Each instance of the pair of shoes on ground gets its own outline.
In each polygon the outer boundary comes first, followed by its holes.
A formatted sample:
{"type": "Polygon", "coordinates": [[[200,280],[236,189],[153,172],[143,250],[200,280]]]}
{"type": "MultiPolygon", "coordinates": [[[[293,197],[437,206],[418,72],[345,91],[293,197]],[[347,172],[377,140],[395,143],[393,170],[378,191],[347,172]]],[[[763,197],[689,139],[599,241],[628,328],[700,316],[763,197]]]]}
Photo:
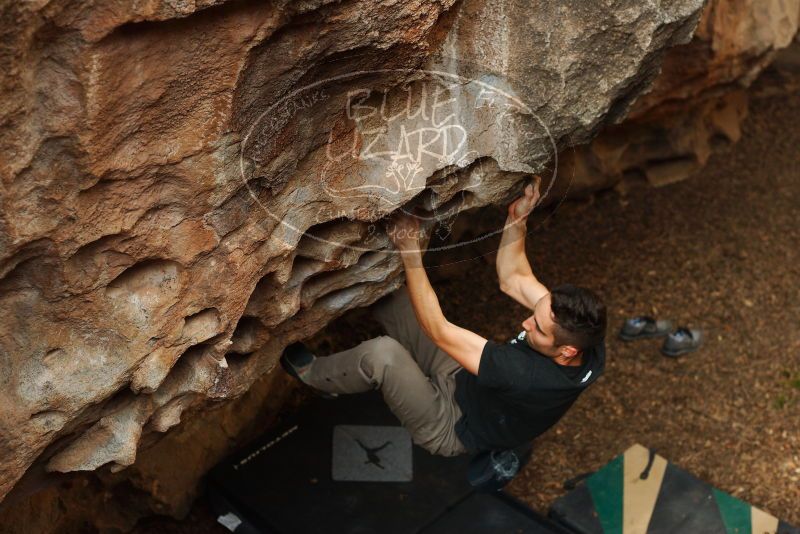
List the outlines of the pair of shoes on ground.
{"type": "Polygon", "coordinates": [[[317,357],[301,342],[296,342],[286,347],[281,355],[280,362],[285,371],[299,381],[312,389],[313,392],[319,396],[328,399],[334,399],[338,397],[338,394],[325,392],[311,386],[304,380],[304,377],[310,369],[311,366],[317,357]]]}
{"type": "Polygon", "coordinates": [[[676,357],[696,350],[702,345],[703,339],[702,331],[681,326],[674,330],[671,322],[667,320],[660,320],[647,316],[638,316],[626,320],[621,329],[619,335],[620,339],[628,341],[661,337],[666,337],[661,349],[662,354],[671,357],[676,357]]]}

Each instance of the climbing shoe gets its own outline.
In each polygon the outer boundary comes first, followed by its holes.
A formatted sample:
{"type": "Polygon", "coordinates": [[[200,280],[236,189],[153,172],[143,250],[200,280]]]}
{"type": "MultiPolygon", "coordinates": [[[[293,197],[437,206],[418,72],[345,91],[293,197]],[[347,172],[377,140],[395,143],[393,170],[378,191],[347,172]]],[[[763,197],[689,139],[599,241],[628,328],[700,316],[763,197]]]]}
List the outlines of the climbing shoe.
{"type": "Polygon", "coordinates": [[[315,355],[309,351],[307,347],[301,342],[296,342],[286,347],[280,359],[281,365],[286,372],[302,383],[311,388],[314,393],[326,399],[335,399],[339,394],[325,392],[311,386],[303,378],[310,369],[311,366],[316,359],[315,355]]]}

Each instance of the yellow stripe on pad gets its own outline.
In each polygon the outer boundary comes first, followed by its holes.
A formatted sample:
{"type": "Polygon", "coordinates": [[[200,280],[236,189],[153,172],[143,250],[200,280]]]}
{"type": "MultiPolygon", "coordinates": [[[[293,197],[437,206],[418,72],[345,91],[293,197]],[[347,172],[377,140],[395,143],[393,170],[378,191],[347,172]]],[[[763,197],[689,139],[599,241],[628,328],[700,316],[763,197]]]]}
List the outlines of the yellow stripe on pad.
{"type": "Polygon", "coordinates": [[[667,461],[663,457],[656,455],[654,459],[647,478],[642,480],[640,476],[647,466],[650,454],[648,449],[636,443],[624,453],[623,534],[646,534],[648,526],[654,510],[667,465],[667,461]]]}
{"type": "Polygon", "coordinates": [[[761,510],[751,506],[751,530],[752,534],[776,534],[779,524],[779,519],[761,510]]]}

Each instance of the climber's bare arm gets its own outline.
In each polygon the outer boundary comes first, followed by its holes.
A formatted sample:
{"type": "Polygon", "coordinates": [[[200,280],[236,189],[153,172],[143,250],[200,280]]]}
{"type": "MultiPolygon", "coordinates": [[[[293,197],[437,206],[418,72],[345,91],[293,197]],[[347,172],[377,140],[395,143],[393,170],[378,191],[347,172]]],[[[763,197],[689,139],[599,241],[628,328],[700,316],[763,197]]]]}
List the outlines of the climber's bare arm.
{"type": "Polygon", "coordinates": [[[471,373],[477,375],[482,352],[487,340],[475,333],[451,323],[445,318],[434,290],[431,285],[423,265],[419,241],[419,228],[415,218],[407,216],[396,219],[390,226],[389,231],[393,242],[400,252],[405,267],[407,288],[412,305],[419,324],[428,337],[440,348],[471,373]]]}
{"type": "Polygon", "coordinates": [[[529,309],[533,309],[537,301],[548,293],[548,289],[537,279],[533,272],[525,252],[525,239],[527,231],[526,225],[528,216],[535,206],[539,199],[539,190],[540,180],[537,176],[534,183],[525,188],[524,195],[517,199],[509,206],[507,219],[496,259],[496,268],[501,291],[529,309]]]}

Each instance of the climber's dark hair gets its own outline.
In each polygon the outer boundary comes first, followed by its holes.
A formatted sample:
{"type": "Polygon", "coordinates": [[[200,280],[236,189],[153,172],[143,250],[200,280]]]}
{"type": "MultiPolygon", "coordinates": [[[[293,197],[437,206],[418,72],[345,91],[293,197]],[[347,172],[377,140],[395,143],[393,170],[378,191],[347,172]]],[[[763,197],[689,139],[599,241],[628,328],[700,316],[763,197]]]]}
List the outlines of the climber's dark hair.
{"type": "Polygon", "coordinates": [[[605,305],[595,293],[588,289],[568,284],[564,284],[551,289],[551,307],[556,325],[554,333],[556,345],[571,345],[581,350],[589,348],[602,342],[605,337],[607,321],[607,314],[605,305]]]}

